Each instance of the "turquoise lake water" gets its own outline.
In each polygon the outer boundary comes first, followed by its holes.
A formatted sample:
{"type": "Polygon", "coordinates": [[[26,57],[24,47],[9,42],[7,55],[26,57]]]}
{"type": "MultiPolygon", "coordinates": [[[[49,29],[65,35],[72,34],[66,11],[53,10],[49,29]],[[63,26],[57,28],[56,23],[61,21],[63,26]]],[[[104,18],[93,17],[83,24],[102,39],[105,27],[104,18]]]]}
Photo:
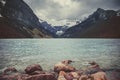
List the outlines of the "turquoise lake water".
{"type": "Polygon", "coordinates": [[[95,61],[100,64],[101,67],[106,68],[119,68],[120,66],[120,39],[0,39],[0,70],[4,69],[6,67],[11,66],[15,66],[18,70],[22,70],[26,68],[25,67],[31,64],[35,64],[36,63],[40,64],[43,68],[45,70],[53,69],[54,64],[63,60],[70,59],[75,61],[72,65],[76,67],[78,69],[82,68],[86,66],[88,61],[95,61]]]}

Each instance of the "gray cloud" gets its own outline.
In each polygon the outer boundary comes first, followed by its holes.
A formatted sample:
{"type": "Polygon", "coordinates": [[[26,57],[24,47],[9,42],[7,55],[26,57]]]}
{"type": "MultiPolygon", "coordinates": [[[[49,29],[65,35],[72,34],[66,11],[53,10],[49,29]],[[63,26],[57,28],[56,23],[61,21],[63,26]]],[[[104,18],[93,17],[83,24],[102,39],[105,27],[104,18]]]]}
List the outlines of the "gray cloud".
{"type": "Polygon", "coordinates": [[[94,12],[97,8],[110,9],[119,9],[120,7],[120,0],[108,0],[110,1],[106,0],[24,0],[33,10],[37,16],[41,19],[45,20],[52,24],[58,23],[55,21],[65,20],[63,21],[67,20],[71,20],[80,19],[85,17],[94,12]]]}
{"type": "Polygon", "coordinates": [[[117,6],[120,7],[120,0],[112,0],[112,1],[116,7],[117,6]]]}

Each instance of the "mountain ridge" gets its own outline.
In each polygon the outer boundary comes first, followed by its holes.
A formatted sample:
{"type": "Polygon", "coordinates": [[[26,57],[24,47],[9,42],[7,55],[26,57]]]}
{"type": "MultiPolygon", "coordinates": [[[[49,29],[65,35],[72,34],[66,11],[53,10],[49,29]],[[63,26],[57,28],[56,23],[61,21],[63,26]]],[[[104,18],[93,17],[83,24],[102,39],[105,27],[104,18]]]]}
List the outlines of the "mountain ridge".
{"type": "MultiPolygon", "coordinates": [[[[85,36],[80,36],[84,34],[83,33],[85,34],[84,32],[85,32],[91,27],[95,25],[96,25],[97,25],[97,26],[94,27],[97,27],[98,25],[97,24],[99,24],[99,25],[104,23],[105,21],[109,21],[112,17],[120,17],[118,15],[118,11],[110,10],[105,10],[100,8],[99,7],[96,11],[85,20],[83,21],[79,24],[70,28],[67,30],[66,31],[61,37],[68,38],[82,38],[83,37],[84,39],[85,36]]],[[[91,36],[87,36],[86,37],[91,38],[101,38],[104,36],[98,36],[100,35],[96,36],[92,36],[92,35],[93,34],[94,35],[95,34],[97,33],[94,33],[94,34],[93,33],[89,33],[90,34],[86,34],[87,35],[91,34],[91,35],[91,36]]],[[[94,31],[94,30],[90,32],[94,32],[96,31],[94,31]]],[[[118,34],[119,36],[117,37],[120,37],[120,34],[118,34]]],[[[102,33],[100,30],[99,33],[102,33]]],[[[108,36],[111,37],[112,39],[112,36],[108,36]]],[[[108,24],[110,23],[108,22],[107,22],[108,24]]],[[[117,23],[118,25],[120,24],[118,23],[117,23]]],[[[108,31],[109,33],[109,28],[108,31]]],[[[113,22],[112,24],[114,24],[113,22]]],[[[107,30],[106,31],[107,33],[107,30]]]]}
{"type": "MultiPolygon", "coordinates": [[[[3,21],[4,25],[6,25],[6,29],[7,29],[9,25],[6,23],[4,23],[5,19],[7,19],[5,20],[10,22],[15,24],[14,25],[12,24],[12,25],[14,28],[16,24],[17,25],[17,29],[18,27],[21,32],[22,35],[22,31],[26,30],[27,33],[31,35],[32,38],[39,38],[43,37],[45,38],[52,37],[52,35],[47,33],[49,32],[47,31],[46,31],[44,27],[43,27],[39,21],[39,20],[30,7],[22,0],[2,0],[0,3],[1,4],[0,7],[0,12],[3,18],[0,19],[2,23],[2,19],[4,19],[3,21]],[[5,4],[3,5],[2,3],[4,2],[5,4]]],[[[8,37],[10,33],[11,34],[12,34],[12,31],[11,33],[9,31],[8,37]]],[[[26,36],[26,38],[29,38],[29,36],[26,36]]],[[[3,35],[3,31],[1,31],[0,32],[2,32],[3,35]]],[[[2,37],[5,38],[5,36],[2,37]]],[[[16,35],[15,36],[16,38],[16,35]]]]}
{"type": "Polygon", "coordinates": [[[75,25],[71,27],[65,26],[54,26],[54,27],[47,23],[47,21],[42,20],[37,17],[29,6],[22,0],[1,0],[0,3],[0,15],[1,13],[0,22],[1,29],[0,32],[0,36],[1,38],[5,38],[5,36],[10,38],[13,37],[18,37],[21,35],[26,38],[52,38],[50,37],[57,38],[88,38],[103,38],[111,37],[111,38],[117,35],[118,39],[120,36],[119,32],[118,34],[112,33],[119,30],[120,31],[119,27],[120,25],[119,23],[115,23],[116,20],[116,22],[120,21],[120,10],[115,11],[113,10],[105,10],[101,8],[99,8],[92,14],[87,17],[89,18],[87,18],[81,22],[79,22],[75,25]],[[106,31],[104,32],[110,32],[108,33],[102,34],[105,28],[106,31]],[[10,32],[9,30],[6,36],[7,29],[11,30],[10,32]],[[112,24],[107,27],[108,25],[106,24],[112,24]],[[115,27],[111,25],[115,24],[115,27]],[[9,26],[13,26],[14,27],[9,27],[9,26]],[[113,31],[110,29],[113,28],[113,31]],[[9,35],[12,34],[11,37],[9,35]],[[118,30],[114,29],[117,28],[118,30]],[[12,32],[13,30],[14,34],[12,32]],[[1,30],[4,29],[3,31],[1,30]],[[98,35],[93,35],[96,34],[98,35]],[[101,29],[102,28],[104,29],[101,29]],[[101,30],[98,30],[99,29],[101,30]],[[6,35],[3,35],[4,34],[6,35]],[[20,35],[17,35],[18,34],[20,35]]]}

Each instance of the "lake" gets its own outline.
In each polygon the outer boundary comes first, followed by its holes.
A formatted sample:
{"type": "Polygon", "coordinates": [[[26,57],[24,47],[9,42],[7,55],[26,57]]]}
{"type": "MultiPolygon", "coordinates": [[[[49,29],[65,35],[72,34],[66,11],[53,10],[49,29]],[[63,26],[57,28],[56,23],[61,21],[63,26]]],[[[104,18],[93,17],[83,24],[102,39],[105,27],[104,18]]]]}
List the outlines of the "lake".
{"type": "Polygon", "coordinates": [[[6,67],[10,66],[14,66],[19,70],[24,70],[26,66],[37,63],[41,65],[45,71],[46,70],[53,69],[55,63],[60,62],[60,61],[70,59],[75,61],[72,65],[79,69],[86,67],[88,61],[95,61],[100,64],[101,67],[106,68],[120,68],[120,39],[0,39],[0,70],[2,70],[6,67]]]}

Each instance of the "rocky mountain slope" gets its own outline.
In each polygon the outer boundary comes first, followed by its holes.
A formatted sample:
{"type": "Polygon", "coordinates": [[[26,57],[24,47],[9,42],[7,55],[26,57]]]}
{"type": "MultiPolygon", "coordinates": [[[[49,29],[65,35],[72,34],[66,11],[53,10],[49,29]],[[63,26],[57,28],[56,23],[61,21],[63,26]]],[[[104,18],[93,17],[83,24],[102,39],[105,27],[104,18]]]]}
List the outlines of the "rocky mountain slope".
{"type": "Polygon", "coordinates": [[[1,0],[0,3],[0,15],[1,13],[2,17],[0,17],[0,38],[24,38],[22,37],[29,38],[37,38],[35,37],[40,38],[51,37],[51,36],[45,29],[41,24],[39,21],[39,20],[36,15],[35,15],[30,7],[22,0],[1,0]]]}
{"type": "Polygon", "coordinates": [[[119,38],[120,36],[120,11],[118,10],[119,11],[110,10],[106,10],[99,8],[98,7],[97,11],[96,11],[85,20],[83,21],[79,24],[72,27],[67,30],[66,31],[62,36],[62,37],[67,38],[119,38]]]}

